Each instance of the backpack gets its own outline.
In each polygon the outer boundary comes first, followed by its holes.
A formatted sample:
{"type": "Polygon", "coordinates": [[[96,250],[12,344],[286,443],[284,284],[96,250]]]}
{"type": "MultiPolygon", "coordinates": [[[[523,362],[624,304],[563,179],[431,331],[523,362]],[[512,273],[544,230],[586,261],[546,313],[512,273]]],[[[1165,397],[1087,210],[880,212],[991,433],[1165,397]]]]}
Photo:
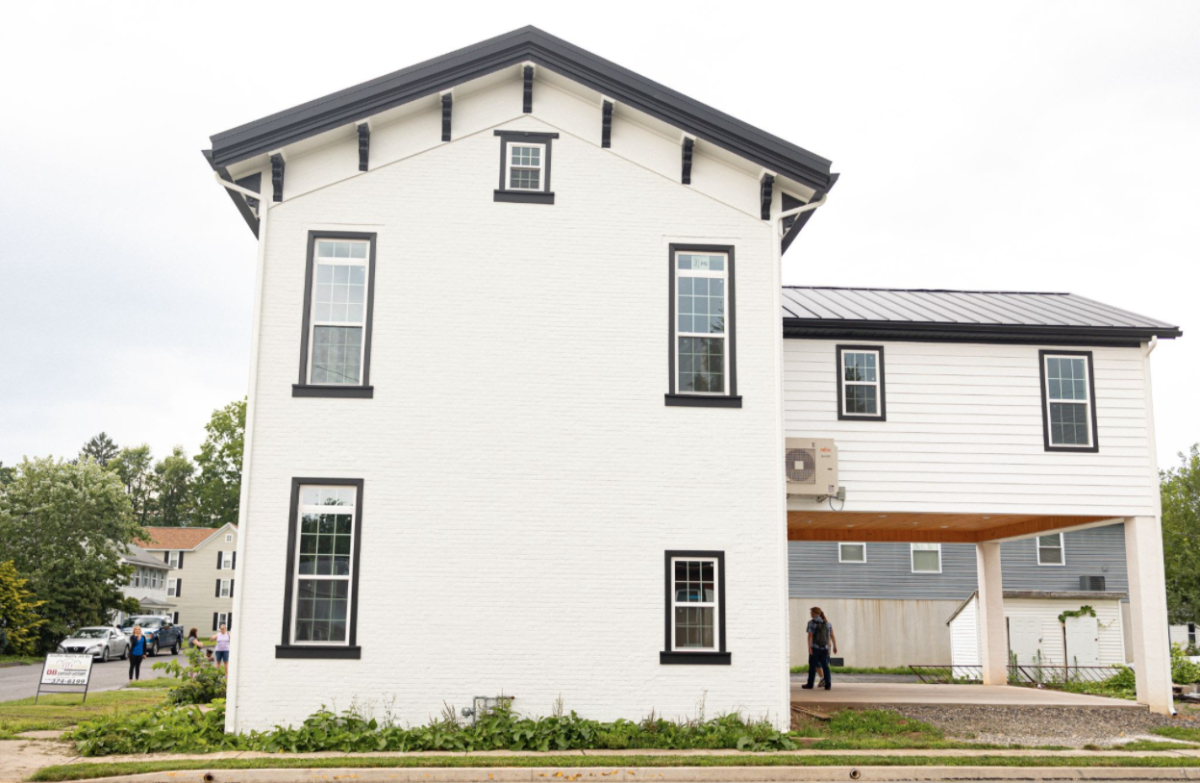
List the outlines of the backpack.
{"type": "Polygon", "coordinates": [[[813,620],[815,624],[813,630],[812,646],[824,648],[829,646],[830,634],[830,626],[828,622],[823,620],[813,620]]]}

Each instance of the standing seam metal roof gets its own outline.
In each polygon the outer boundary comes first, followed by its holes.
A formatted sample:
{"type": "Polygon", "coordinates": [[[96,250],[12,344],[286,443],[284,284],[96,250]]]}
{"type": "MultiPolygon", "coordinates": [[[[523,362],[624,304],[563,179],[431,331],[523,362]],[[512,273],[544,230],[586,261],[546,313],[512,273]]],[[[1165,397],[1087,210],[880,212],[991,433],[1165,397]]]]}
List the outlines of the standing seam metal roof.
{"type": "Polygon", "coordinates": [[[1179,327],[1070,293],[784,286],[782,300],[782,314],[786,331],[793,330],[792,336],[819,336],[818,329],[836,332],[840,329],[919,332],[936,330],[998,334],[1019,329],[1032,334],[1131,339],[1148,339],[1153,336],[1168,338],[1182,336],[1179,327]]]}

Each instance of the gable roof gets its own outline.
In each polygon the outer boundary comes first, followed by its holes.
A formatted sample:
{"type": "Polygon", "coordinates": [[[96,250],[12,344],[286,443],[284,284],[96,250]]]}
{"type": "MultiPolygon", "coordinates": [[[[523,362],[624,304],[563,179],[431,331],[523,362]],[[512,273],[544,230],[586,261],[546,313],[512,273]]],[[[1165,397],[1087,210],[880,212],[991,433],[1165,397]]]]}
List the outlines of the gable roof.
{"type": "Polygon", "coordinates": [[[784,336],[795,338],[830,338],[1032,343],[1096,345],[1135,345],[1155,337],[1174,338],[1183,335],[1179,327],[1133,313],[1074,294],[1060,293],[784,286],[782,300],[784,336]]]}
{"type": "Polygon", "coordinates": [[[236,525],[226,525],[219,528],[173,527],[142,527],[141,544],[145,549],[160,550],[193,550],[199,547],[215,534],[226,527],[231,527],[236,531],[236,525]]]}
{"type": "Polygon", "coordinates": [[[140,547],[133,544],[128,544],[122,558],[125,562],[136,565],[147,567],[163,569],[167,569],[168,565],[161,558],[157,558],[151,555],[140,547]]]}
{"type": "Polygon", "coordinates": [[[626,105],[646,113],[778,173],[822,192],[831,188],[838,177],[829,170],[832,162],[529,25],[507,33],[245,124],[211,136],[212,150],[205,153],[215,170],[355,121],[513,65],[532,61],[626,105]]]}

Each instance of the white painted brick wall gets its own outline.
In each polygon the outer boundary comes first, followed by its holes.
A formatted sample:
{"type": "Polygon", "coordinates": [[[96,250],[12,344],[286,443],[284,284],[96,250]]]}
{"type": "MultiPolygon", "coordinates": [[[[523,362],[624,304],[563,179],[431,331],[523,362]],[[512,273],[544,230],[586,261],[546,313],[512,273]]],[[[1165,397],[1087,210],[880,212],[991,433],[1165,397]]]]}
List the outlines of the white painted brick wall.
{"type": "MultiPolygon", "coordinates": [[[[231,723],[240,731],[298,722],[322,705],[391,701],[403,721],[425,722],[447,703],[462,708],[475,695],[514,694],[519,711],[544,715],[561,694],[567,708],[597,719],[694,715],[702,698],[710,715],[734,710],[787,722],[786,569],[777,453],[781,396],[777,274],[768,223],[660,175],[566,132],[553,145],[554,206],[494,203],[500,142],[488,129],[363,175],[317,189],[273,207],[270,217],[248,517],[242,521],[231,723]],[[365,479],[358,635],[362,660],[278,660],[291,478],[297,476],[341,476],[365,479]],[[294,399],[290,387],[297,380],[307,231],[317,229],[378,231],[371,400],[294,399]],[[736,245],[738,383],[743,409],[667,408],[668,247],[672,240],[736,245]],[[664,549],[725,550],[730,666],[662,666],[664,549]]],[[[504,128],[556,130],[529,116],[504,124],[504,128]]]]}

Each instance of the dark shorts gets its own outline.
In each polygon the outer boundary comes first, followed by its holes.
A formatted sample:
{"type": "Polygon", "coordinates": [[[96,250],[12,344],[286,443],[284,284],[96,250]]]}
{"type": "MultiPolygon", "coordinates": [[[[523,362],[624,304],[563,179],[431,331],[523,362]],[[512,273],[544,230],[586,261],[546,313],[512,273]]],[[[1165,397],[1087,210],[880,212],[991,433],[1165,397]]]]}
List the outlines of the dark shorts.
{"type": "Polygon", "coordinates": [[[214,661],[217,663],[228,663],[229,659],[229,651],[228,650],[224,651],[214,651],[214,661]]]}

